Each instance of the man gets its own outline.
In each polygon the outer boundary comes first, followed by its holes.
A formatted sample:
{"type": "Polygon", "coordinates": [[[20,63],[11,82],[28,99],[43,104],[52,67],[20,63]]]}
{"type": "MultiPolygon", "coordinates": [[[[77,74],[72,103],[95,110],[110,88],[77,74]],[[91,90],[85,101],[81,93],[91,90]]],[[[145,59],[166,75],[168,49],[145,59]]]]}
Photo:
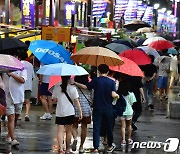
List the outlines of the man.
{"type": "MultiPolygon", "coordinates": [[[[27,71],[25,70],[21,70],[23,71],[16,71],[11,73],[3,74],[3,80],[5,84],[5,89],[7,106],[6,109],[6,114],[8,117],[8,133],[6,138],[6,142],[11,143],[12,147],[13,146],[19,145],[19,143],[15,138],[14,131],[17,124],[17,122],[18,118],[21,113],[23,105],[24,99],[24,84],[27,78],[27,71]]],[[[20,56],[18,54],[18,57],[17,58],[20,56]]],[[[17,54],[19,53],[15,53],[17,54]]]]}
{"type": "Polygon", "coordinates": [[[115,82],[107,76],[108,74],[109,68],[107,65],[103,64],[102,64],[98,66],[98,71],[100,76],[96,78],[92,79],[92,81],[85,85],[75,82],[75,85],[79,86],[80,88],[85,89],[91,90],[94,89],[93,110],[93,144],[94,148],[93,153],[98,153],[99,144],[100,136],[100,130],[103,120],[106,120],[106,126],[103,127],[107,130],[108,147],[107,152],[111,152],[115,149],[115,145],[112,145],[113,141],[113,108],[112,101],[113,103],[113,98],[119,98],[119,95],[115,92],[116,90],[115,82]]]}
{"type": "Polygon", "coordinates": [[[27,70],[27,80],[24,85],[25,95],[26,112],[25,115],[25,121],[29,121],[30,120],[29,117],[30,105],[31,107],[30,102],[31,95],[32,89],[32,79],[35,78],[33,65],[30,62],[26,61],[27,56],[28,58],[27,52],[22,51],[20,55],[21,61],[26,68],[27,70]]]}

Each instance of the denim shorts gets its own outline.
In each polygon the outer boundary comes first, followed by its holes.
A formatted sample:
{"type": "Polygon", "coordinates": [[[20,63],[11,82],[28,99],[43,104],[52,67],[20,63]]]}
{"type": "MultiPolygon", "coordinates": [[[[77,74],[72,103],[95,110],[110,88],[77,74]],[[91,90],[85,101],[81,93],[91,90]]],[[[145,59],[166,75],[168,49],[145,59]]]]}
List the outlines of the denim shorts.
{"type": "Polygon", "coordinates": [[[22,109],[23,105],[23,103],[14,104],[14,103],[10,95],[9,93],[6,99],[7,103],[6,110],[6,115],[9,116],[7,115],[17,114],[21,114],[22,109]]]}
{"type": "Polygon", "coordinates": [[[158,85],[159,90],[160,89],[164,89],[168,87],[168,77],[159,76],[158,85]]]}

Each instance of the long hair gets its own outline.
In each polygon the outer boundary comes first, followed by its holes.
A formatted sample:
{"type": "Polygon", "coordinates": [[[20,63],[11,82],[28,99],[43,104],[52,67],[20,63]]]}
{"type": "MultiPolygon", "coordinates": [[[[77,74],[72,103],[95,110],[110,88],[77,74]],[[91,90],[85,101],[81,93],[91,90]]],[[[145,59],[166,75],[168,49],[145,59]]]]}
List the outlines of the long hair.
{"type": "Polygon", "coordinates": [[[60,85],[63,93],[65,93],[67,89],[68,81],[70,78],[70,76],[61,76],[62,80],[62,84],[60,85]]]}
{"type": "Polygon", "coordinates": [[[121,95],[127,96],[129,93],[129,83],[127,81],[123,81],[119,83],[119,87],[117,91],[118,94],[121,95]]]}
{"type": "Polygon", "coordinates": [[[75,76],[74,81],[85,85],[88,83],[88,75],[84,75],[80,76],[75,76]]]}

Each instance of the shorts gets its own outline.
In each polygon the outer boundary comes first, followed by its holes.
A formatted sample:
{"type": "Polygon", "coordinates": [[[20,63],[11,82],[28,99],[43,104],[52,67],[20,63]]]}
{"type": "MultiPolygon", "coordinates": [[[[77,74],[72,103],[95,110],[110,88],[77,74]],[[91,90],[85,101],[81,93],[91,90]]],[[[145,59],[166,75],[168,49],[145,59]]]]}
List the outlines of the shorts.
{"type": "Polygon", "coordinates": [[[168,77],[165,77],[159,76],[158,85],[159,90],[160,89],[164,89],[168,87],[168,77]]]}
{"type": "Polygon", "coordinates": [[[25,99],[30,99],[31,97],[31,90],[25,90],[25,99]]]}
{"type": "Polygon", "coordinates": [[[171,77],[177,77],[177,72],[175,71],[171,71],[170,74],[171,77]]]}
{"type": "Polygon", "coordinates": [[[70,115],[72,116],[60,117],[56,117],[55,122],[55,124],[60,125],[72,125],[74,123],[74,119],[75,119],[74,115],[70,115]]]}
{"type": "Polygon", "coordinates": [[[23,103],[14,104],[14,103],[9,93],[6,99],[7,100],[6,113],[7,117],[8,115],[17,114],[21,114],[22,109],[23,105],[23,103]]]}
{"type": "Polygon", "coordinates": [[[52,93],[48,91],[48,89],[49,83],[42,83],[40,86],[40,95],[51,96],[52,96],[52,93]]]}
{"type": "Polygon", "coordinates": [[[87,124],[91,124],[91,116],[89,117],[84,117],[80,120],[79,121],[79,117],[75,117],[74,123],[78,123],[87,124]]]}
{"type": "Polygon", "coordinates": [[[131,120],[132,119],[132,115],[124,115],[119,118],[122,120],[131,120]]]}

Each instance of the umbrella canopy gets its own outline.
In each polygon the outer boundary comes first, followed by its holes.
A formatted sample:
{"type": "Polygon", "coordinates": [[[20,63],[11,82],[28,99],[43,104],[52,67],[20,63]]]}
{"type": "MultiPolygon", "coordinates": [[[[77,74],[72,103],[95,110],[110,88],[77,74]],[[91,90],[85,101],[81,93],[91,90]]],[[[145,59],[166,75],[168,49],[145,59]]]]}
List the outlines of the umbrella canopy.
{"type": "Polygon", "coordinates": [[[142,46],[138,47],[138,48],[143,50],[146,54],[151,55],[153,55],[155,58],[160,57],[159,53],[153,48],[152,48],[148,46],[142,46]]]}
{"type": "Polygon", "coordinates": [[[120,66],[112,66],[108,67],[110,68],[110,70],[126,74],[132,76],[137,76],[144,77],[143,73],[137,64],[131,60],[127,59],[129,58],[121,57],[120,55],[120,57],[124,62],[124,64],[120,66]]]}
{"type": "Polygon", "coordinates": [[[174,48],[169,48],[168,50],[168,54],[170,54],[177,55],[178,53],[178,51],[174,48]]]}
{"type": "Polygon", "coordinates": [[[21,50],[22,49],[27,50],[28,48],[28,46],[23,42],[18,39],[14,38],[0,38],[0,53],[3,54],[8,54],[13,51],[17,50],[21,50]]]}
{"type": "Polygon", "coordinates": [[[133,48],[133,46],[129,41],[120,39],[119,40],[115,40],[111,42],[113,43],[124,44],[125,45],[129,47],[129,48],[133,48]]]}
{"type": "Polygon", "coordinates": [[[37,74],[47,75],[51,76],[53,75],[58,76],[56,75],[63,76],[79,75],[85,75],[89,74],[83,67],[69,64],[63,63],[58,63],[56,64],[51,64],[42,66],[37,72],[37,74]]]}
{"type": "Polygon", "coordinates": [[[18,70],[22,70],[25,69],[24,65],[16,58],[10,55],[8,55],[0,54],[0,71],[1,73],[14,71],[18,70]]]}
{"type": "Polygon", "coordinates": [[[155,30],[153,28],[149,27],[142,27],[144,28],[140,28],[136,31],[138,32],[141,33],[145,33],[148,32],[146,33],[150,32],[154,32],[155,30]]]}
{"type": "Polygon", "coordinates": [[[101,64],[105,64],[109,66],[113,66],[122,65],[123,63],[122,59],[115,53],[112,51],[106,48],[98,47],[87,47],[82,49],[75,54],[71,56],[71,59],[78,63],[87,64],[91,65],[98,66],[101,64]]]}
{"type": "Polygon", "coordinates": [[[113,52],[119,53],[125,50],[132,49],[127,46],[123,44],[113,43],[111,43],[105,46],[105,47],[109,49],[115,51],[113,52]]]}
{"type": "Polygon", "coordinates": [[[143,65],[150,64],[151,62],[151,60],[149,56],[141,50],[139,49],[134,49],[130,50],[127,50],[120,53],[119,56],[125,57],[133,61],[138,65],[143,65]]]}
{"type": "Polygon", "coordinates": [[[143,44],[146,39],[147,38],[139,38],[137,41],[137,45],[140,46],[143,44]]]}
{"type": "Polygon", "coordinates": [[[147,46],[145,45],[148,45],[153,42],[160,40],[167,40],[162,37],[157,36],[155,37],[151,37],[145,40],[143,44],[143,45],[147,46]]]}
{"type": "Polygon", "coordinates": [[[134,20],[133,22],[126,24],[124,24],[124,28],[127,28],[128,30],[132,30],[136,31],[140,28],[147,27],[151,27],[149,24],[143,21],[139,20],[134,20]]]}
{"type": "Polygon", "coordinates": [[[84,42],[84,43],[86,47],[95,46],[105,47],[108,43],[106,40],[98,39],[100,38],[96,38],[94,39],[90,39],[84,42]]]}
{"type": "Polygon", "coordinates": [[[64,63],[73,64],[73,62],[70,58],[70,53],[66,50],[62,46],[58,44],[53,41],[39,40],[37,40],[30,43],[29,50],[36,56],[38,60],[45,64],[64,63]]]}
{"type": "Polygon", "coordinates": [[[180,47],[180,40],[174,40],[173,43],[175,46],[180,47]]]}
{"type": "Polygon", "coordinates": [[[174,45],[170,42],[166,40],[157,40],[159,41],[155,41],[149,44],[148,46],[149,46],[157,50],[162,50],[174,47],[174,45]]]}

